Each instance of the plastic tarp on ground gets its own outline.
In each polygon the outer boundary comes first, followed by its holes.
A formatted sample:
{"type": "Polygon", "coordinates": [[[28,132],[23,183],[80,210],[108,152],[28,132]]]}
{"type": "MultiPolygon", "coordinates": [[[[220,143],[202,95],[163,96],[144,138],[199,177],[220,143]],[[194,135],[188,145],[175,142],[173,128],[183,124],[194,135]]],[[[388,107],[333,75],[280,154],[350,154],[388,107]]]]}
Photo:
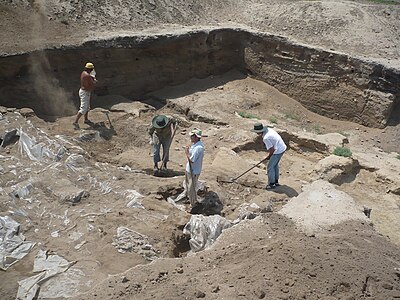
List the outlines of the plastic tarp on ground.
{"type": "Polygon", "coordinates": [[[19,287],[16,300],[48,299],[55,298],[73,297],[78,295],[77,288],[85,275],[78,269],[74,269],[70,267],[76,262],[70,262],[60,256],[40,249],[35,258],[33,272],[38,274],[19,281],[19,287]]]}
{"type": "Polygon", "coordinates": [[[19,147],[22,154],[24,153],[28,156],[30,160],[36,161],[40,161],[44,158],[46,157],[52,159],[50,160],[55,160],[56,156],[43,142],[37,142],[35,138],[31,137],[30,137],[24,132],[20,128],[19,133],[20,138],[19,141],[19,147]]]}
{"type": "Polygon", "coordinates": [[[218,215],[207,216],[199,215],[192,215],[190,220],[185,226],[183,230],[183,234],[190,234],[191,237],[189,241],[190,247],[193,252],[197,252],[205,249],[212,245],[218,237],[219,237],[223,230],[232,226],[232,223],[228,220],[218,215]]]}
{"type": "Polygon", "coordinates": [[[6,270],[12,265],[21,259],[28,254],[35,244],[34,242],[25,241],[25,237],[19,232],[20,228],[20,224],[11,218],[7,216],[3,217],[0,217],[0,267],[2,270],[6,270]]]}

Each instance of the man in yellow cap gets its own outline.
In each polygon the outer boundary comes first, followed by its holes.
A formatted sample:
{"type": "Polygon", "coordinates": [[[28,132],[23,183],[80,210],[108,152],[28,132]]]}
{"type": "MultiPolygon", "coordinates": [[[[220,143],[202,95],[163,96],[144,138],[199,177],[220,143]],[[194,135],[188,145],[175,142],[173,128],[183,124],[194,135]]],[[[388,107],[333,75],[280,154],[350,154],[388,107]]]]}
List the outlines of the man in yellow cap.
{"type": "Polygon", "coordinates": [[[90,109],[90,100],[91,94],[94,89],[96,81],[94,67],[93,63],[87,62],[84,69],[81,74],[80,79],[81,84],[79,92],[80,102],[80,108],[76,116],[76,118],[73,124],[74,129],[78,130],[80,128],[78,122],[82,115],[84,116],[84,123],[91,126],[94,124],[88,118],[88,113],[90,109]]]}

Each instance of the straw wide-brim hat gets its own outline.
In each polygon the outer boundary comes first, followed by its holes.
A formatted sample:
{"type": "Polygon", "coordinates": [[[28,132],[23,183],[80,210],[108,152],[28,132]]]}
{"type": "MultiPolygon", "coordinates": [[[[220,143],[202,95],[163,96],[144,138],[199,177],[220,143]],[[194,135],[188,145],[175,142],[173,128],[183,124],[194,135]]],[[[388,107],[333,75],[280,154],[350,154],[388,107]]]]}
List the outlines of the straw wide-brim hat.
{"type": "Polygon", "coordinates": [[[253,127],[254,128],[250,130],[253,132],[260,133],[268,131],[268,128],[261,123],[255,123],[253,127]]]}
{"type": "Polygon", "coordinates": [[[199,138],[203,137],[202,136],[202,132],[201,130],[197,128],[193,128],[189,133],[190,136],[195,135],[199,138]]]}
{"type": "Polygon", "coordinates": [[[167,116],[163,115],[156,115],[152,120],[152,126],[155,128],[159,129],[163,128],[167,126],[169,120],[167,116]]]}
{"type": "Polygon", "coordinates": [[[85,66],[85,68],[90,69],[94,69],[94,67],[93,63],[89,62],[87,62],[85,66]]]}

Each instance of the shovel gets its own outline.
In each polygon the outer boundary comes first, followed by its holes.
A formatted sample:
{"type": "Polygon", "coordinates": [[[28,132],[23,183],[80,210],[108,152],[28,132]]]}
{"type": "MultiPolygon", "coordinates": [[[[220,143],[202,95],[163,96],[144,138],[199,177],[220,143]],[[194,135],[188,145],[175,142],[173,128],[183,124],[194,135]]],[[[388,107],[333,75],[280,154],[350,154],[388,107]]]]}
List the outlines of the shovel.
{"type": "Polygon", "coordinates": [[[217,182],[226,183],[233,183],[238,179],[259,165],[267,160],[267,158],[265,158],[259,162],[258,163],[236,177],[227,179],[223,179],[217,176],[217,182]]]}
{"type": "Polygon", "coordinates": [[[109,111],[102,111],[106,116],[109,123],[110,128],[113,128],[113,126],[109,117],[109,111]]]}

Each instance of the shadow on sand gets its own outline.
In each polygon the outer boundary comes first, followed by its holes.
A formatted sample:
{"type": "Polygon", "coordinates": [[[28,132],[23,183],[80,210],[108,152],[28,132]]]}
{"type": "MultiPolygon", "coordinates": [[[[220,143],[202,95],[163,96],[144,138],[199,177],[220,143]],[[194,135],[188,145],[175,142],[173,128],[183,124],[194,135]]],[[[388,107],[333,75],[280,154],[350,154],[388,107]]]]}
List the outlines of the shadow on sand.
{"type": "Polygon", "coordinates": [[[294,189],[286,185],[281,185],[271,190],[272,191],[279,194],[285,194],[290,198],[295,197],[299,195],[297,191],[294,189]]]}

